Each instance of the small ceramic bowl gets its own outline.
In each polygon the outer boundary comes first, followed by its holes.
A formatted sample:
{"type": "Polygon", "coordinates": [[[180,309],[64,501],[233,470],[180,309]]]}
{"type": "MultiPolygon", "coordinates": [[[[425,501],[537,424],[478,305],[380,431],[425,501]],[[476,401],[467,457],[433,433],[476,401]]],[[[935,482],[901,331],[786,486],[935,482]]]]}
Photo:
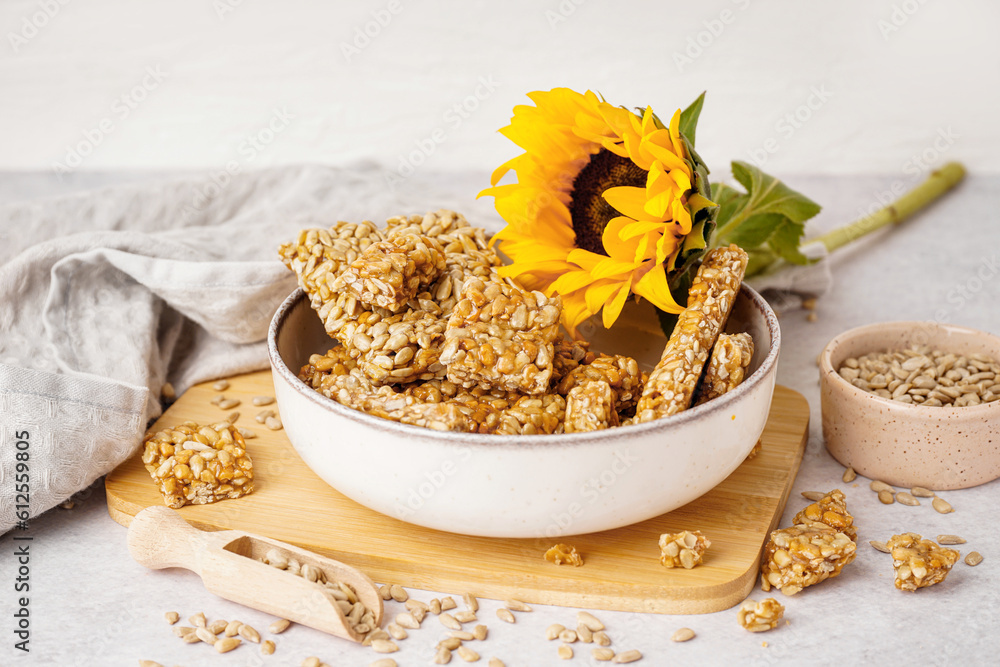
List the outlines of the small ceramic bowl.
{"type": "MultiPolygon", "coordinates": [[[[552,537],[605,530],[639,522],[677,508],[711,490],[740,465],[759,438],[769,414],[780,345],[778,322],[765,300],[745,285],[735,303],[728,330],[750,332],[757,344],[749,378],[733,392],[672,417],[650,423],[595,432],[553,435],[509,436],[439,432],[380,419],[346,407],[318,393],[295,376],[311,354],[325,352],[332,344],[302,291],[298,289],[281,305],[271,324],[268,340],[276,397],[287,436],[306,464],[332,487],[361,504],[382,513],[417,525],[463,534],[498,537],[552,537]]],[[[657,320],[651,310],[631,325],[624,324],[594,348],[611,352],[615,342],[651,368],[666,341],[651,330],[657,320]]]]}
{"type": "Polygon", "coordinates": [[[981,353],[1000,360],[1000,338],[984,332],[958,326],[925,322],[889,322],[855,328],[839,335],[826,346],[820,357],[822,426],[827,449],[842,464],[867,477],[903,487],[921,486],[935,490],[968,488],[1000,477],[1000,401],[958,408],[926,407],[889,400],[864,391],[841,377],[837,371],[846,359],[870,353],[902,349],[915,345],[928,345],[933,349],[960,354],[981,353]]]}

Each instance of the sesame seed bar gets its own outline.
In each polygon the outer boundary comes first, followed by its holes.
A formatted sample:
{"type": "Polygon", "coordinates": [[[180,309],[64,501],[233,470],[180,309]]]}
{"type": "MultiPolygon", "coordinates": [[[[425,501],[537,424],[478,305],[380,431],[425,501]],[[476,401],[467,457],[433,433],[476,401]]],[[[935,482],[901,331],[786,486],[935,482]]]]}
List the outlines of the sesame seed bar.
{"type": "Polygon", "coordinates": [[[561,396],[552,394],[545,394],[538,396],[523,396],[519,398],[508,408],[499,410],[499,424],[494,432],[499,434],[525,435],[562,433],[567,404],[565,399],[561,396]]]}
{"type": "Polygon", "coordinates": [[[661,555],[661,564],[669,568],[682,567],[686,569],[691,569],[703,562],[703,555],[711,543],[701,532],[697,531],[684,531],[673,534],[668,533],[660,535],[659,544],[661,555]]]}
{"type": "Polygon", "coordinates": [[[706,367],[704,376],[696,389],[694,404],[699,405],[731,391],[743,382],[753,356],[754,344],[751,336],[745,332],[737,334],[721,334],[713,348],[710,359],[706,367]]]}
{"type": "Polygon", "coordinates": [[[358,258],[344,269],[334,283],[335,292],[345,290],[367,305],[381,307],[396,313],[407,306],[408,302],[417,295],[421,288],[429,285],[441,275],[445,268],[444,254],[441,246],[435,239],[413,234],[397,234],[387,240],[371,243],[358,258]]]}
{"type": "Polygon", "coordinates": [[[330,375],[345,375],[358,365],[344,346],[339,345],[330,349],[324,355],[314,354],[310,356],[309,362],[300,369],[298,377],[307,384],[314,389],[319,389],[324,378],[330,375]]]}
{"type": "Polygon", "coordinates": [[[922,539],[920,534],[906,533],[891,537],[887,544],[893,559],[895,574],[894,584],[897,589],[911,592],[944,581],[951,568],[959,559],[959,551],[939,546],[931,540],[922,539]]]}
{"type": "Polygon", "coordinates": [[[373,382],[379,385],[408,383],[414,381],[444,378],[445,368],[439,359],[446,322],[436,307],[430,304],[427,310],[408,310],[402,313],[385,316],[381,312],[371,311],[363,313],[354,320],[345,323],[339,331],[338,336],[357,363],[360,370],[373,382]]]}
{"type": "Polygon", "coordinates": [[[761,564],[761,586],[765,592],[774,587],[786,595],[794,595],[804,588],[839,575],[845,565],[854,560],[857,545],[847,535],[819,522],[810,522],[773,531],[765,548],[761,564]]]}
{"type": "Polygon", "coordinates": [[[747,266],[748,254],[734,244],[726,248],[713,249],[706,254],[689,291],[687,307],[680,315],[659,362],[652,372],[637,406],[637,416],[640,423],[675,414],[690,407],[694,391],[710,352],[729,315],[747,266]]]}
{"type": "Polygon", "coordinates": [[[226,421],[209,426],[200,426],[194,422],[186,422],[180,425],[150,434],[144,439],[142,461],[149,474],[157,484],[167,506],[176,509],[188,504],[209,504],[220,500],[238,498],[252,492],[254,488],[253,464],[246,450],[245,441],[237,428],[226,421]]]}
{"type": "Polygon", "coordinates": [[[456,305],[449,319],[440,359],[447,367],[447,379],[465,387],[479,386],[536,395],[547,391],[552,374],[553,344],[558,328],[562,302],[559,297],[549,298],[539,292],[529,292],[509,282],[485,282],[478,278],[470,278],[464,283],[461,299],[456,305]]]}
{"type": "Polygon", "coordinates": [[[751,632],[762,632],[774,629],[782,618],[785,607],[773,598],[767,598],[758,603],[753,600],[747,600],[741,606],[738,612],[738,620],[741,626],[751,632]]]}
{"type": "Polygon", "coordinates": [[[567,373],[556,387],[557,394],[568,395],[573,387],[590,380],[601,380],[607,382],[614,391],[614,402],[619,413],[627,413],[634,409],[641,394],[646,377],[640,370],[637,362],[630,357],[619,355],[610,356],[602,354],[594,358],[588,363],[579,365],[567,373]]]}
{"type": "Polygon", "coordinates": [[[581,340],[568,339],[559,334],[554,341],[553,376],[551,381],[556,386],[570,372],[582,364],[590,364],[596,357],[595,353],[589,351],[589,342],[581,340]]]}
{"type": "Polygon", "coordinates": [[[572,387],[566,398],[565,425],[565,433],[587,432],[605,429],[619,425],[618,413],[615,406],[614,391],[609,383],[603,380],[586,380],[572,387]]]}
{"type": "Polygon", "coordinates": [[[854,519],[847,509],[845,495],[838,489],[830,492],[818,501],[811,504],[795,515],[793,519],[793,524],[812,522],[819,522],[827,525],[845,534],[853,541],[857,542],[857,531],[854,525],[854,519]]]}

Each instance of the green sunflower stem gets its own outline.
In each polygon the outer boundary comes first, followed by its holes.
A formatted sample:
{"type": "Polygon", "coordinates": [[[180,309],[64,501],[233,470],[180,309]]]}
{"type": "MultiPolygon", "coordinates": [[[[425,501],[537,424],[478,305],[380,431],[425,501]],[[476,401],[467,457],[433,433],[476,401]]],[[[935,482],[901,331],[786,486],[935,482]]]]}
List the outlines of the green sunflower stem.
{"type": "Polygon", "coordinates": [[[813,239],[806,243],[822,243],[828,252],[832,252],[868,234],[891,224],[897,224],[906,220],[941,197],[962,181],[966,173],[965,168],[958,162],[949,162],[929,175],[927,179],[892,203],[865,217],[813,239]]]}

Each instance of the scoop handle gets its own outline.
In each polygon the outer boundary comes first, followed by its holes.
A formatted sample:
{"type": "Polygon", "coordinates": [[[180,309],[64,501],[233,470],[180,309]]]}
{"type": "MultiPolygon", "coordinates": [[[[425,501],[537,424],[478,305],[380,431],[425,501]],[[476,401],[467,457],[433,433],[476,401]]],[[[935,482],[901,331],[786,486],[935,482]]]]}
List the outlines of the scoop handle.
{"type": "Polygon", "coordinates": [[[203,556],[208,548],[225,544],[233,539],[233,531],[207,532],[194,528],[176,511],[164,506],[150,506],[136,514],[129,526],[127,538],[128,550],[135,561],[148,568],[153,569],[180,567],[201,574],[203,556]]]}

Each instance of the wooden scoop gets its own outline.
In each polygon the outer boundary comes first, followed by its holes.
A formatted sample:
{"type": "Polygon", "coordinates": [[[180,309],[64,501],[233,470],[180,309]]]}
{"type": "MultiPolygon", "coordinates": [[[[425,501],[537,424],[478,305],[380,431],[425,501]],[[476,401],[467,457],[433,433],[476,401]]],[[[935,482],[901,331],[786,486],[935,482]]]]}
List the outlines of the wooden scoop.
{"type": "Polygon", "coordinates": [[[376,628],[382,623],[383,602],[372,580],[361,572],[342,563],[282,542],[233,530],[212,532],[198,530],[187,523],[175,510],[162,506],[151,506],[138,513],[130,524],[127,537],[129,552],[137,562],[151,569],[181,567],[198,573],[208,590],[223,598],[356,642],[362,642],[364,635],[355,631],[327,588],[297,575],[264,563],[258,560],[274,548],[284,556],[323,570],[328,581],[350,584],[362,604],[374,613],[376,628]]]}

